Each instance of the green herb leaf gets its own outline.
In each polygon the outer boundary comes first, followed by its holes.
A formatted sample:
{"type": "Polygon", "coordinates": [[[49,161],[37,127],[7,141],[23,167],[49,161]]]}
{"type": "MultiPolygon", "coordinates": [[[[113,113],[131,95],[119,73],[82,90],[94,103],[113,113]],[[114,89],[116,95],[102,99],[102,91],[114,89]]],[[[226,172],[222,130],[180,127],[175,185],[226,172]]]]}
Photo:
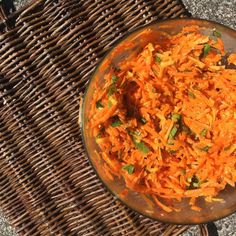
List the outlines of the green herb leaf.
{"type": "Polygon", "coordinates": [[[176,154],[177,152],[177,150],[169,150],[167,151],[171,154],[176,154]]]}
{"type": "Polygon", "coordinates": [[[122,70],[117,66],[113,66],[114,71],[116,72],[120,72],[122,70]]]}
{"type": "Polygon", "coordinates": [[[174,125],[169,134],[169,137],[167,137],[171,140],[173,140],[175,137],[178,131],[178,129],[176,125],[174,125]]]}
{"type": "Polygon", "coordinates": [[[172,120],[176,122],[180,121],[181,119],[181,114],[175,113],[173,113],[171,117],[172,120]]]}
{"type": "Polygon", "coordinates": [[[119,79],[116,75],[112,75],[112,80],[115,84],[119,79]]]}
{"type": "Polygon", "coordinates": [[[160,62],[162,61],[160,57],[158,56],[155,57],[155,62],[161,63],[160,62]]]}
{"type": "Polygon", "coordinates": [[[190,91],[188,91],[188,96],[194,99],[196,98],[195,94],[190,91]]]}
{"type": "Polygon", "coordinates": [[[137,142],[137,140],[135,139],[133,139],[134,144],[137,149],[145,154],[148,154],[150,150],[143,141],[137,142]]]}
{"type": "Polygon", "coordinates": [[[129,175],[133,174],[134,170],[134,166],[130,164],[126,164],[128,165],[124,165],[122,168],[122,169],[127,171],[129,175]]]}
{"type": "Polygon", "coordinates": [[[200,187],[200,183],[201,183],[197,176],[195,175],[191,176],[193,177],[188,177],[187,180],[188,184],[189,182],[190,184],[191,185],[186,188],[190,190],[192,189],[195,189],[200,187]]]}
{"type": "Polygon", "coordinates": [[[201,148],[202,151],[207,152],[209,151],[210,147],[208,146],[204,146],[206,147],[201,148]]]}
{"type": "Polygon", "coordinates": [[[111,108],[113,105],[114,104],[110,101],[112,100],[108,100],[108,108],[111,108]]]}
{"type": "Polygon", "coordinates": [[[122,123],[119,119],[119,117],[117,120],[112,123],[111,124],[112,127],[117,127],[121,125],[122,125],[122,123]]]}
{"type": "Polygon", "coordinates": [[[213,30],[213,36],[218,37],[218,38],[221,37],[221,33],[215,30],[213,30]]]}
{"type": "Polygon", "coordinates": [[[171,140],[169,139],[167,143],[169,144],[167,145],[174,145],[174,144],[173,140],[171,140]]]}
{"type": "Polygon", "coordinates": [[[101,102],[101,100],[98,100],[96,103],[96,107],[97,109],[101,109],[104,108],[104,107],[101,102]]]}
{"type": "Polygon", "coordinates": [[[207,129],[203,129],[200,134],[202,137],[205,137],[207,133],[207,129]]]}
{"type": "Polygon", "coordinates": [[[141,136],[141,132],[140,131],[136,131],[135,130],[134,135],[139,136],[141,136]]]}
{"type": "Polygon", "coordinates": [[[132,138],[134,145],[137,149],[145,154],[149,153],[150,150],[143,141],[137,141],[137,138],[134,136],[140,136],[141,134],[141,132],[137,131],[134,132],[129,130],[128,128],[127,131],[130,136],[132,136],[132,138]]]}
{"type": "Polygon", "coordinates": [[[100,133],[99,132],[95,138],[95,142],[98,143],[100,141],[98,140],[102,138],[102,134],[100,133]]]}
{"type": "Polygon", "coordinates": [[[140,121],[142,124],[146,124],[147,122],[145,118],[141,117],[140,120],[140,121]]]}
{"type": "Polygon", "coordinates": [[[133,134],[132,130],[131,132],[127,127],[126,129],[127,133],[132,136],[133,134]]]}
{"type": "Polygon", "coordinates": [[[112,96],[116,91],[116,84],[114,83],[112,83],[109,88],[108,93],[108,97],[112,96]]]}
{"type": "Polygon", "coordinates": [[[141,132],[139,131],[133,131],[127,130],[128,134],[132,136],[140,136],[141,134],[141,132]]]}
{"type": "Polygon", "coordinates": [[[212,47],[208,44],[205,44],[203,50],[203,55],[206,56],[209,52],[211,48],[212,47]]]}

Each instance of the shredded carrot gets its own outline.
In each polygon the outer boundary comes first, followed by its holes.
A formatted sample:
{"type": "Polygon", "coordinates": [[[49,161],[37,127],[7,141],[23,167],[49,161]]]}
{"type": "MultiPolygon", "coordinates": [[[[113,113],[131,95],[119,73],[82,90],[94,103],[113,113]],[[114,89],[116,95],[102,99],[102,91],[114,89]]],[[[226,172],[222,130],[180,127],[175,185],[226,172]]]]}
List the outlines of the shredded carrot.
{"type": "Polygon", "coordinates": [[[153,198],[157,205],[163,209],[164,211],[168,212],[172,212],[173,210],[169,207],[159,201],[157,197],[153,195],[153,198]]]}
{"type": "Polygon", "coordinates": [[[228,62],[233,64],[236,65],[236,52],[235,54],[231,54],[228,58],[228,62]]]}
{"type": "MultiPolygon", "coordinates": [[[[166,37],[167,42],[162,45],[149,43],[139,54],[134,56],[129,60],[125,60],[119,64],[119,69],[110,69],[104,79],[102,90],[96,89],[91,102],[88,127],[92,132],[100,149],[99,154],[105,162],[105,171],[112,181],[112,174],[124,178],[127,188],[152,196],[155,204],[165,211],[169,212],[176,210],[171,202],[188,198],[191,209],[198,211],[202,210],[196,204],[197,197],[203,197],[209,202],[222,200],[214,197],[228,185],[235,186],[236,180],[236,79],[236,70],[227,68],[221,61],[222,57],[226,55],[222,38],[214,40],[209,36],[202,35],[197,27],[186,27],[177,35],[166,37]]],[[[228,56],[228,63],[236,64],[236,53],[228,56]]]]}

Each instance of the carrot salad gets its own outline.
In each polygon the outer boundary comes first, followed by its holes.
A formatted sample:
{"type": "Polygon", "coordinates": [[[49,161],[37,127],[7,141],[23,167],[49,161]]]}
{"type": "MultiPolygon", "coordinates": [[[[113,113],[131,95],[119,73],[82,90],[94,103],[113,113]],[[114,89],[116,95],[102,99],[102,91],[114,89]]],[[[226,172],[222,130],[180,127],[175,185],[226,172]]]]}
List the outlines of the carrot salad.
{"type": "Polygon", "coordinates": [[[99,154],[105,162],[104,170],[112,179],[114,175],[124,179],[127,188],[139,192],[152,196],[156,204],[164,210],[170,212],[175,210],[170,201],[188,198],[192,210],[202,210],[194,203],[198,197],[205,197],[206,201],[221,201],[216,195],[228,185],[235,186],[236,178],[236,78],[236,54],[229,54],[225,52],[224,45],[220,32],[214,31],[208,36],[201,34],[198,27],[185,27],[178,35],[170,36],[164,46],[150,43],[136,56],[119,64],[119,68],[111,68],[104,78],[105,83],[102,89],[95,90],[91,104],[91,111],[89,115],[89,126],[98,145],[100,150],[99,154]]]}

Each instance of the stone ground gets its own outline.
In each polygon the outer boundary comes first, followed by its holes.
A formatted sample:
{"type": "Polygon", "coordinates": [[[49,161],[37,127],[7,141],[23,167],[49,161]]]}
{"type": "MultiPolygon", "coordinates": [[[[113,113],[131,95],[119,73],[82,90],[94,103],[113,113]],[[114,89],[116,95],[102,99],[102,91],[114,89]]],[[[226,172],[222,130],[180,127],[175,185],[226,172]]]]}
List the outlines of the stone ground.
{"type": "MultiPolygon", "coordinates": [[[[205,19],[213,20],[226,25],[232,28],[236,29],[236,0],[183,0],[184,4],[194,17],[197,17],[205,19]]],[[[236,236],[236,213],[226,218],[218,221],[216,223],[219,232],[219,236],[236,236]]],[[[10,226],[8,222],[4,216],[2,212],[0,212],[0,236],[16,236],[15,230],[10,226]]],[[[200,235],[200,233],[197,226],[192,226],[189,230],[182,234],[182,236],[196,236],[200,235]]],[[[31,0],[16,0],[17,9],[25,4],[31,0]]]]}

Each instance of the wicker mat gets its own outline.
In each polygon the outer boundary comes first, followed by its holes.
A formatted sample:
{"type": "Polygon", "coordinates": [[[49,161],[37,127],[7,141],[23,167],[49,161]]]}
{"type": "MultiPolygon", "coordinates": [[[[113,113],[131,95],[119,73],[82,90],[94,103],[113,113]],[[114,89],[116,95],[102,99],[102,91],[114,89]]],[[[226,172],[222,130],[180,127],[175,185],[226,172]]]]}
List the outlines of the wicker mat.
{"type": "Polygon", "coordinates": [[[0,15],[3,19],[0,24],[0,178],[0,206],[19,235],[118,235],[177,235],[188,228],[188,226],[177,226],[160,223],[141,216],[124,206],[107,191],[96,176],[85,155],[77,120],[79,112],[80,100],[90,76],[99,60],[104,54],[122,34],[138,26],[162,19],[188,16],[187,11],[179,0],[39,0],[33,2],[22,10],[12,14],[7,18],[2,12],[0,15]]]}

